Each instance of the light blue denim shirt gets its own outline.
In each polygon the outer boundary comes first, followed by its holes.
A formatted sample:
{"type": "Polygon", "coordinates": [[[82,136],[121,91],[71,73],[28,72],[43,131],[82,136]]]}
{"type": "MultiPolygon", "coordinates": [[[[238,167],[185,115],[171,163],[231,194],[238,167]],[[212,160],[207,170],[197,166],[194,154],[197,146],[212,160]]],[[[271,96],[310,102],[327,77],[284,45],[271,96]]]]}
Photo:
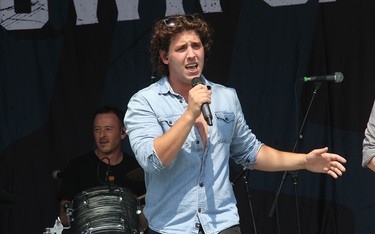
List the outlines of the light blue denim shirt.
{"type": "Polygon", "coordinates": [[[138,161],[145,171],[146,195],[146,205],[144,212],[149,223],[150,228],[157,232],[175,234],[198,233],[199,225],[203,227],[205,233],[217,233],[229,227],[239,224],[239,217],[236,205],[236,201],[231,183],[229,179],[229,157],[233,158],[235,162],[249,168],[256,160],[256,156],[262,144],[251,131],[245,121],[238,97],[234,89],[210,82],[203,77],[205,84],[211,86],[212,94],[210,108],[213,115],[213,126],[208,126],[208,141],[205,152],[203,151],[202,142],[197,129],[193,127],[175,160],[164,167],[154,149],[153,140],[167,132],[186,110],[187,104],[182,96],[173,91],[165,76],[157,82],[135,94],[128,103],[128,108],[124,120],[132,149],[138,161]]]}

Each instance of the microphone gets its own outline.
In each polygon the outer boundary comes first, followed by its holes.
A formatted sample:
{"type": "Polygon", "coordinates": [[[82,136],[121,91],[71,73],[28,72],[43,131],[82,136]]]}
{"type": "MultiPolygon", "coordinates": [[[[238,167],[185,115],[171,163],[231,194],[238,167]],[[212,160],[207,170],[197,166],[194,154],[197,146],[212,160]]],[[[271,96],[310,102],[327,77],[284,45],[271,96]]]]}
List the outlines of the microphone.
{"type": "MultiPolygon", "coordinates": [[[[201,110],[204,118],[209,126],[212,126],[212,116],[209,105],[208,103],[205,103],[201,106],[201,110]]],[[[194,87],[199,84],[204,84],[201,78],[199,77],[197,77],[192,79],[192,87],[194,87]]]]}
{"type": "Polygon", "coordinates": [[[313,82],[330,81],[334,81],[335,83],[339,83],[343,81],[344,77],[342,73],[340,72],[336,72],[332,75],[314,76],[308,77],[304,77],[304,82],[313,82]]]}
{"type": "Polygon", "coordinates": [[[63,172],[59,170],[54,170],[52,173],[52,178],[54,179],[58,179],[63,178],[63,172]]]}

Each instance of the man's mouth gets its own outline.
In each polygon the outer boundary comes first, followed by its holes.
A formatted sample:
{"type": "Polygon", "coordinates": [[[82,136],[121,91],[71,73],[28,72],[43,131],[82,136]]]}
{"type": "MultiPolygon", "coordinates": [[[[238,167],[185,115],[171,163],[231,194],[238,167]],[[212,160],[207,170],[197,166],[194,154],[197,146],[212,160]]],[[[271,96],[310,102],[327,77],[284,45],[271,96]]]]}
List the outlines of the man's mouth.
{"type": "Polygon", "coordinates": [[[198,64],[196,63],[193,63],[186,65],[185,68],[190,71],[194,71],[198,69],[198,64]]]}
{"type": "Polygon", "coordinates": [[[101,140],[100,142],[99,140],[99,144],[102,146],[106,145],[109,141],[105,140],[101,140]]]}

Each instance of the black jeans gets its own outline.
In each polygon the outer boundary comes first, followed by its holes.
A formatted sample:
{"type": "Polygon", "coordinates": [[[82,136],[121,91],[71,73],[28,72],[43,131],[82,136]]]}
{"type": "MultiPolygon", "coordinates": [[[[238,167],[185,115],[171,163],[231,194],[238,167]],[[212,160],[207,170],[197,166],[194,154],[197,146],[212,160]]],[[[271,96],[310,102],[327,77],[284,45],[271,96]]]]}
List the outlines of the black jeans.
{"type": "MultiPolygon", "coordinates": [[[[238,225],[234,226],[233,226],[224,230],[219,233],[221,234],[241,234],[240,226],[238,225]]],[[[148,234],[161,234],[150,229],[148,230],[148,234]]],[[[205,234],[201,228],[199,231],[199,234],[205,234]]],[[[207,234],[209,234],[208,232],[207,234]]]]}

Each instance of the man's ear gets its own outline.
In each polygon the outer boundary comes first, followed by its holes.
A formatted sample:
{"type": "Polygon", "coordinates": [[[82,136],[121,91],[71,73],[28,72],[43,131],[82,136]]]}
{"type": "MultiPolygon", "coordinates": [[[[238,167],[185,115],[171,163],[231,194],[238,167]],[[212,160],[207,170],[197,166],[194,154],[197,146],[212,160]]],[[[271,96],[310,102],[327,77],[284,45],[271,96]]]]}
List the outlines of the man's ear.
{"type": "Polygon", "coordinates": [[[121,139],[124,139],[126,136],[126,130],[124,126],[121,130],[121,139]]]}
{"type": "Polygon", "coordinates": [[[169,63],[168,59],[168,55],[167,52],[166,52],[162,50],[160,50],[159,53],[161,59],[163,63],[167,65],[169,63]]]}

